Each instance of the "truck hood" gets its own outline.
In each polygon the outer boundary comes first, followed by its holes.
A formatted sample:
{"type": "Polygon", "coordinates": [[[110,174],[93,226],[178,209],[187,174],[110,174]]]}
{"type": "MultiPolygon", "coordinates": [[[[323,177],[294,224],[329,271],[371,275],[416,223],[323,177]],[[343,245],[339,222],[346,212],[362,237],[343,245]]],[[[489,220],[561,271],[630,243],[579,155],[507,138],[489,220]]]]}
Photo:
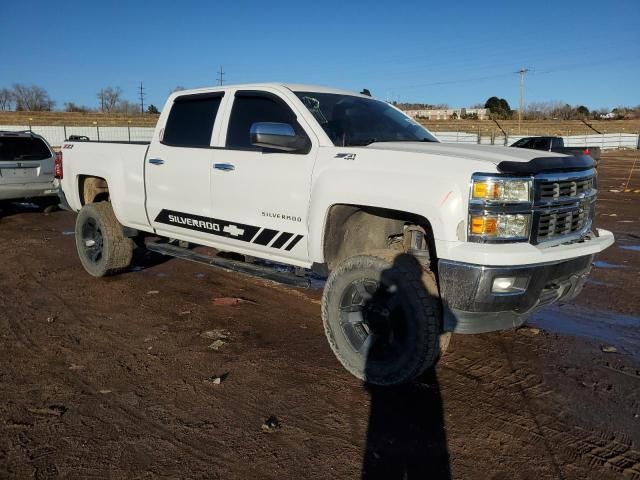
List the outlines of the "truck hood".
{"type": "Polygon", "coordinates": [[[386,150],[434,155],[440,155],[450,157],[457,157],[467,159],[471,159],[483,162],[488,162],[495,165],[503,161],[520,162],[528,162],[534,158],[547,157],[554,157],[565,156],[561,154],[529,149],[515,148],[500,146],[452,143],[420,142],[377,142],[369,145],[368,148],[380,150],[386,150]]]}

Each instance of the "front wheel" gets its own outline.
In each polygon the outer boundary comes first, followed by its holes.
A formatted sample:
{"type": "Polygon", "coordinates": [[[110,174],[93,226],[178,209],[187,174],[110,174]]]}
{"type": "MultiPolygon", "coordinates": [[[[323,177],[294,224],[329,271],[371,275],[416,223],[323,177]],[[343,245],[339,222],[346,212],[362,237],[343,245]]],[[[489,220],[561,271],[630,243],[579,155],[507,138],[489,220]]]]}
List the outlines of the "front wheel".
{"type": "Polygon", "coordinates": [[[76,220],[75,232],[76,244],[80,260],[83,266],[88,273],[96,277],[101,277],[117,273],[130,265],[133,255],[134,243],[131,239],[124,236],[122,227],[116,218],[111,205],[107,202],[99,202],[85,205],[80,211],[76,220]]]}
{"type": "Polygon", "coordinates": [[[440,354],[441,304],[432,274],[425,271],[417,260],[411,255],[388,252],[380,256],[365,255],[347,258],[332,272],[325,287],[322,302],[322,316],[326,334],[332,350],[345,368],[359,379],[378,385],[389,385],[405,383],[417,378],[428,368],[435,364],[440,354]]]}

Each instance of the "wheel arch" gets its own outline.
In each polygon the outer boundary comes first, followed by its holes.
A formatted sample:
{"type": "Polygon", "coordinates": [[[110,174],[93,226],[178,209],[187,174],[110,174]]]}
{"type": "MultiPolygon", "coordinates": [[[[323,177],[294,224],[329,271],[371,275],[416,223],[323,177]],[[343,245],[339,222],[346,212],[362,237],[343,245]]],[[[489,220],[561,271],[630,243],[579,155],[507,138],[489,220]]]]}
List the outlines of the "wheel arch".
{"type": "Polygon", "coordinates": [[[432,225],[429,219],[421,215],[407,211],[345,203],[332,204],[327,210],[322,235],[322,252],[324,260],[329,270],[333,270],[341,260],[355,255],[364,254],[370,251],[387,248],[396,236],[402,236],[405,225],[417,225],[425,230],[429,254],[432,261],[437,258],[437,254],[432,225]]]}
{"type": "Polygon", "coordinates": [[[109,201],[109,188],[107,180],[103,177],[88,175],[78,175],[78,190],[80,205],[81,206],[92,203],[96,203],[102,201],[109,201]]]}

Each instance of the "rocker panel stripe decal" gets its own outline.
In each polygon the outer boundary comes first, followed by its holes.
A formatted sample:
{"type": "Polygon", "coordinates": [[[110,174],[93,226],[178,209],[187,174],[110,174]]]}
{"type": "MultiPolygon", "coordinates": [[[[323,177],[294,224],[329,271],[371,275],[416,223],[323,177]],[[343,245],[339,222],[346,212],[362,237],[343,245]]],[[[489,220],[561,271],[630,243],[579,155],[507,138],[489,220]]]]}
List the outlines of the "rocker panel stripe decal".
{"type": "MultiPolygon", "coordinates": [[[[222,220],[192,214],[188,214],[171,210],[164,209],[155,217],[155,222],[173,226],[202,232],[222,237],[229,238],[244,242],[266,246],[274,237],[276,239],[271,246],[271,248],[281,249],[294,234],[265,228],[261,232],[261,227],[222,220]]],[[[285,250],[289,251],[304,237],[298,234],[287,246],[285,250]]]]}

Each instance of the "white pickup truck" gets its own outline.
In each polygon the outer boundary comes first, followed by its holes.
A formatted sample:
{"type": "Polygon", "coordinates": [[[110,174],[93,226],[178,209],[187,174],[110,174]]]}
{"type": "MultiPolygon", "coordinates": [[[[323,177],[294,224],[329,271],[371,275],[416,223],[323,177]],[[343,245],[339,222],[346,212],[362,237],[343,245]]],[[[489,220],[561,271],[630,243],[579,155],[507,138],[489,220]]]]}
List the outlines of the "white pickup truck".
{"type": "MultiPolygon", "coordinates": [[[[434,364],[445,349],[451,333],[476,333],[518,327],[535,308],[577,295],[585,282],[594,255],[615,242],[611,232],[591,229],[597,188],[593,159],[587,156],[568,156],[532,150],[490,146],[445,144],[393,106],[361,94],[320,87],[286,84],[259,84],[180,91],[169,96],[150,143],[66,141],[62,148],[62,201],[77,214],[76,243],[82,265],[96,278],[128,268],[137,237],[149,235],[172,240],[145,245],[160,252],[201,262],[203,256],[173,242],[195,244],[311,270],[328,276],[322,299],[322,316],[329,344],[342,364],[355,376],[375,384],[387,385],[410,381],[434,364]]],[[[212,258],[207,262],[295,284],[294,273],[265,274],[263,266],[212,258]]]]}

